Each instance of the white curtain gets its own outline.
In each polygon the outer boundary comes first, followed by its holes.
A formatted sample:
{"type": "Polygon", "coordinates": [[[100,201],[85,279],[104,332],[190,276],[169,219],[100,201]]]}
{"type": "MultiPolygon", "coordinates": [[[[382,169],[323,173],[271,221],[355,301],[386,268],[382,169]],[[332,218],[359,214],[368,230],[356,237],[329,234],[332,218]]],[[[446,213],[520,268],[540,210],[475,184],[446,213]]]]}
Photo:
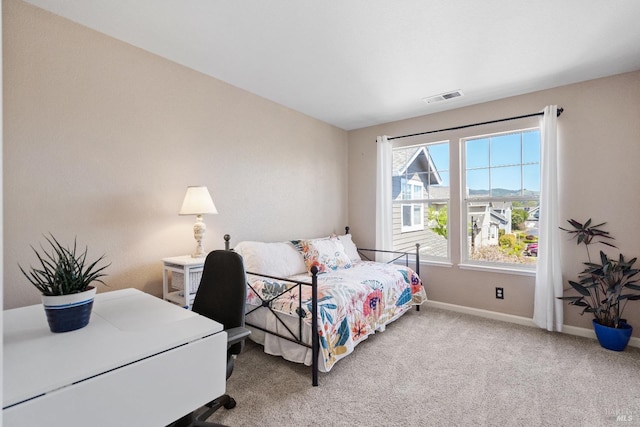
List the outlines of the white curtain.
{"type": "MultiPolygon", "coordinates": [[[[377,139],[377,168],[376,191],[376,245],[375,249],[384,250],[392,250],[392,145],[388,140],[388,136],[379,136],[377,139]]],[[[383,261],[387,257],[377,257],[377,261],[383,261]]]]}
{"type": "Polygon", "coordinates": [[[541,179],[539,221],[539,246],[535,286],[534,312],[533,320],[539,327],[552,331],[562,331],[563,317],[563,301],[556,298],[563,295],[563,288],[560,262],[561,258],[559,253],[560,241],[558,210],[559,205],[558,200],[558,159],[557,136],[557,105],[545,106],[543,118],[541,120],[541,179]]]}

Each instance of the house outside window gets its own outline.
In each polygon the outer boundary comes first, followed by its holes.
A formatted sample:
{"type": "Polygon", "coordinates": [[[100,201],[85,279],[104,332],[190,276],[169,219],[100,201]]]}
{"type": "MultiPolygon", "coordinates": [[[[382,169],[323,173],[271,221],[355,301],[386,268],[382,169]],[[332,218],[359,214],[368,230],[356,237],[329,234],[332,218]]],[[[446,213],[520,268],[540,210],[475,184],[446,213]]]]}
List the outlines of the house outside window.
{"type": "Polygon", "coordinates": [[[537,258],[538,220],[540,185],[540,130],[536,128],[462,139],[463,162],[462,175],[463,190],[462,218],[466,218],[463,228],[463,252],[462,261],[466,263],[523,267],[533,269],[537,258]]]}
{"type": "Polygon", "coordinates": [[[420,244],[421,259],[449,259],[448,226],[449,184],[449,141],[442,142],[394,148],[393,155],[392,199],[393,203],[393,250],[415,252],[416,242],[420,244]]]}

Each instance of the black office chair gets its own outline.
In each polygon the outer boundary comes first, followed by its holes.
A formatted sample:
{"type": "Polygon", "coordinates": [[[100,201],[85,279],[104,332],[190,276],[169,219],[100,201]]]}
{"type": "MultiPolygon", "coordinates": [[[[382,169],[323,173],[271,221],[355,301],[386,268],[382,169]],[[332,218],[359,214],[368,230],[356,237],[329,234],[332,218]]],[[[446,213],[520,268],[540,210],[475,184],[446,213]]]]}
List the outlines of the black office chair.
{"type": "MultiPolygon", "coordinates": [[[[209,253],[205,261],[202,278],[192,307],[192,311],[212,319],[222,324],[228,336],[226,378],[230,377],[233,369],[234,355],[240,354],[244,345],[244,339],[251,333],[245,326],[246,276],[242,257],[233,251],[217,250],[209,253]]],[[[221,407],[231,409],[236,406],[236,400],[226,394],[205,405],[207,409],[196,416],[194,412],[175,422],[172,426],[216,426],[220,424],[204,422],[210,415],[221,407]]]]}

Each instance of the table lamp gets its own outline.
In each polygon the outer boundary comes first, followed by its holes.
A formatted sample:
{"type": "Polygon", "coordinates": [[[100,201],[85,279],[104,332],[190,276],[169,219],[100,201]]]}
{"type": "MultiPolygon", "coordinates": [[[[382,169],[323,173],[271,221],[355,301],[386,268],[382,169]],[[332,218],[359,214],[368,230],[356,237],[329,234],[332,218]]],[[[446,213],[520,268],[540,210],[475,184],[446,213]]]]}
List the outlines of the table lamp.
{"type": "Polygon", "coordinates": [[[194,258],[203,257],[206,255],[203,247],[202,241],[207,227],[203,221],[203,214],[216,214],[218,213],[206,186],[189,186],[186,193],[179,215],[196,215],[196,221],[193,228],[194,232],[194,237],[197,243],[195,251],[191,256],[194,258]]]}

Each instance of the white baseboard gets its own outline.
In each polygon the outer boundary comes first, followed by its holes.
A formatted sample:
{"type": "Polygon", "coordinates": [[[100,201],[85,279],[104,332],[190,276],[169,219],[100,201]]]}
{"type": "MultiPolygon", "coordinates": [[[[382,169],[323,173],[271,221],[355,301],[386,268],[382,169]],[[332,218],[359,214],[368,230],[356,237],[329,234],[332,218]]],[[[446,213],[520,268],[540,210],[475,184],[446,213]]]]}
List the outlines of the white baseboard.
{"type": "MultiPolygon", "coordinates": [[[[436,301],[427,300],[423,305],[461,313],[473,315],[485,318],[513,323],[525,326],[538,327],[531,318],[502,313],[481,309],[440,302],[436,301]]],[[[567,325],[563,325],[563,333],[578,336],[596,339],[595,332],[591,329],[567,325]]],[[[628,345],[632,347],[640,348],[640,338],[635,337],[631,337],[630,341],[628,345]]]]}

